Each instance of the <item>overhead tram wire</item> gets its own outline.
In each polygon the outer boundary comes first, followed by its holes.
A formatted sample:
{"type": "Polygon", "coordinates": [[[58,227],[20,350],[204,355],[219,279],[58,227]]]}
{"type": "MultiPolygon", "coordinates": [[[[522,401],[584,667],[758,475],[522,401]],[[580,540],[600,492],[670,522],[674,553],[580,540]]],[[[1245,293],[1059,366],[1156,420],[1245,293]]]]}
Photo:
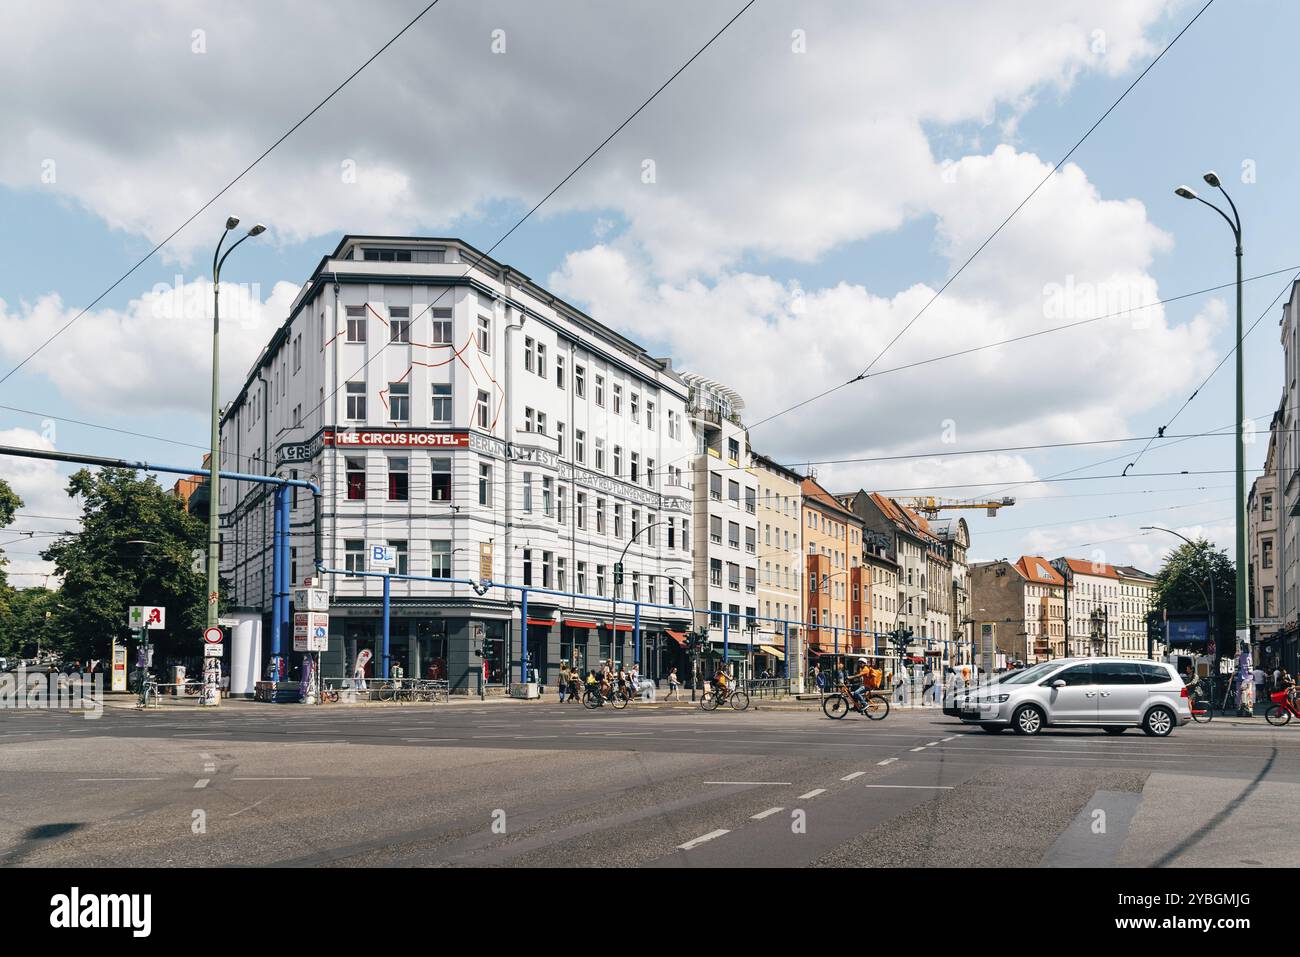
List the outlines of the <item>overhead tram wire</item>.
{"type": "Polygon", "coordinates": [[[751,425],[751,429],[834,393],[855,383],[867,379],[875,365],[924,314],[1056,173],[1059,169],[1151,71],[1212,4],[1215,0],[1208,0],[1197,12],[1060,159],[1047,174],[974,251],[942,285],[925,304],[888,342],[862,372],[847,381],[771,415],[751,425]]]}
{"type": "MultiPolygon", "coordinates": [[[[1084,325],[1179,301],[1233,286],[1236,283],[1224,283],[1145,304],[977,346],[955,352],[934,356],[876,372],[873,377],[881,376],[1004,346],[1040,336],[1068,330],[1084,325]]],[[[96,429],[208,452],[208,445],[188,442],[165,436],[125,429],[53,413],[0,404],[0,410],[96,429]]],[[[1244,278],[1243,282],[1247,283],[1300,269],[1300,266],[1292,266],[1244,278]]],[[[227,451],[226,457],[237,463],[261,464],[261,460],[252,455],[227,451]]],[[[832,464],[855,461],[846,460],[802,461],[797,464],[832,464]]],[[[679,458],[656,470],[657,474],[666,475],[669,466],[685,460],[679,458]]],[[[822,393],[799,404],[804,405],[828,393],[822,393]]],[[[769,420],[765,418],[748,427],[753,428],[769,420]]],[[[779,416],[800,406],[794,406],[771,417],[779,416]]],[[[1145,436],[1136,436],[1132,441],[1141,441],[1145,436]]]]}
{"type": "Polygon", "coordinates": [[[4,383],[93,308],[104,298],[134,273],[242,179],[329,102],[430,11],[440,0],[432,0],[382,46],[278,138],[257,157],[175,229],[150,250],[88,304],[0,378],[0,386],[4,383]]]}

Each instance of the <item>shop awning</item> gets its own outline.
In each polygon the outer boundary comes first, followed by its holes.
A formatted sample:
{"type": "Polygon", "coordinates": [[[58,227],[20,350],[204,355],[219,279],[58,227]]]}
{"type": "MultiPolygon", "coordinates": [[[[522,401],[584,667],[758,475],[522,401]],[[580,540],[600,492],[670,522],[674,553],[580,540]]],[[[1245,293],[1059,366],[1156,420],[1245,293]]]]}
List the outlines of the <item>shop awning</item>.
{"type": "Polygon", "coordinates": [[[621,623],[613,624],[615,623],[605,623],[603,626],[610,629],[622,632],[624,631],[629,632],[633,630],[633,625],[621,623]]]}
{"type": "Polygon", "coordinates": [[[564,619],[564,624],[574,628],[586,628],[593,629],[598,627],[597,622],[591,621],[571,619],[564,619]]]}
{"type": "Polygon", "coordinates": [[[665,633],[674,640],[682,647],[686,647],[686,635],[680,632],[669,630],[665,630],[665,633]]]}
{"type": "Polygon", "coordinates": [[[542,626],[549,627],[555,624],[554,619],[546,619],[529,617],[527,620],[527,624],[531,626],[542,626]]]}
{"type": "Polygon", "coordinates": [[[769,645],[761,645],[760,650],[765,653],[773,656],[779,660],[784,660],[785,656],[784,652],[776,648],[769,645]]]}

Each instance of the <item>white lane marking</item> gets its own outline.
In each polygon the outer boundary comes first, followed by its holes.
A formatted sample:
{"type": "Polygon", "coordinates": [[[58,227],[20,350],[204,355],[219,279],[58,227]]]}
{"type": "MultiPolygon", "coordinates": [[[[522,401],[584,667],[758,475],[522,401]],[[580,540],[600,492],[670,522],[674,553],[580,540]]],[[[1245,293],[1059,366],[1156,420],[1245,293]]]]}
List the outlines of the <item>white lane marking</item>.
{"type": "Polygon", "coordinates": [[[761,781],[711,781],[707,780],[702,783],[709,785],[789,785],[793,782],[761,781]]]}
{"type": "Polygon", "coordinates": [[[877,761],[878,766],[882,766],[887,765],[894,762],[898,760],[896,757],[891,757],[878,762],[877,761]]]}
{"type": "Polygon", "coordinates": [[[200,789],[205,788],[210,782],[210,778],[204,778],[196,781],[194,785],[194,789],[200,789]]]}
{"type": "Polygon", "coordinates": [[[817,796],[825,792],[826,789],[822,788],[814,789],[799,796],[799,800],[809,799],[817,796]]]}
{"type": "Polygon", "coordinates": [[[956,739],[959,736],[955,735],[943,739],[941,740],[945,743],[956,739]]]}
{"type": "Polygon", "coordinates": [[[910,751],[913,752],[919,752],[925,750],[924,746],[920,747],[911,748],[910,751]]]}
{"type": "Polygon", "coordinates": [[[729,833],[729,829],[718,829],[696,838],[678,846],[679,850],[689,850],[706,842],[717,838],[729,833]]]}
{"type": "Polygon", "coordinates": [[[863,786],[869,788],[892,789],[929,789],[952,790],[953,786],[908,785],[893,785],[869,784],[863,786]]]}
{"type": "Polygon", "coordinates": [[[210,760],[212,757],[211,753],[205,752],[200,752],[200,758],[204,760],[210,760]]]}
{"type": "Polygon", "coordinates": [[[845,782],[853,780],[865,774],[865,771],[856,771],[840,778],[840,780],[845,782]]]}
{"type": "Polygon", "coordinates": [[[774,807],[751,816],[751,820],[761,820],[780,812],[785,808],[782,807],[774,807]]]}
{"type": "Polygon", "coordinates": [[[80,778],[75,780],[79,782],[99,782],[122,781],[158,781],[163,779],[159,777],[115,777],[113,778],[80,778]]]}
{"type": "Polygon", "coordinates": [[[253,809],[270,798],[264,798],[253,804],[227,815],[229,817],[237,816],[245,811],[253,809]]]}
{"type": "Polygon", "coordinates": [[[933,741],[935,742],[930,742],[925,746],[928,747],[933,747],[940,743],[939,741],[933,741]]]}
{"type": "Polygon", "coordinates": [[[238,781],[305,781],[312,779],[309,777],[234,777],[233,780],[238,781]]]}
{"type": "Polygon", "coordinates": [[[418,737],[405,737],[400,740],[408,742],[415,742],[420,741],[425,742],[430,741],[441,742],[457,740],[452,738],[440,738],[418,737]]]}

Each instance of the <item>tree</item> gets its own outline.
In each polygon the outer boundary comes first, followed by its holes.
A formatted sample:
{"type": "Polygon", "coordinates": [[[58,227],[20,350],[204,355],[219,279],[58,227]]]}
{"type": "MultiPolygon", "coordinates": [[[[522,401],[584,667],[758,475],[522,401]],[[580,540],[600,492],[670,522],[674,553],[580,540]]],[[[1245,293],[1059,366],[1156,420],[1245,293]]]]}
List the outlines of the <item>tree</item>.
{"type": "MultiPolygon", "coordinates": [[[[5,480],[0,479],[0,530],[12,523],[16,513],[23,505],[22,500],[5,480]]],[[[7,578],[4,571],[4,566],[8,563],[0,551],[0,603],[5,602],[3,593],[7,588],[7,578]]]]}
{"type": "Polygon", "coordinates": [[[31,658],[36,656],[38,651],[48,650],[53,644],[50,625],[58,593],[43,587],[31,587],[22,589],[11,589],[7,596],[7,606],[0,614],[0,657],[16,657],[31,658]]]}
{"type": "Polygon", "coordinates": [[[130,605],[163,605],[167,610],[167,630],[150,635],[166,655],[197,655],[206,614],[203,556],[206,544],[206,524],[189,515],[181,501],[171,496],[151,477],[140,479],[132,470],[107,468],[94,473],[83,468],[69,478],[68,495],[82,499],[82,531],[59,538],[41,554],[54,564],[63,581],[51,622],[52,637],[65,656],[76,658],[107,658],[112,640],[128,638],[127,612],[130,605]]]}
{"type": "Polygon", "coordinates": [[[1216,614],[1214,628],[1219,653],[1229,653],[1233,647],[1228,641],[1235,633],[1235,565],[1223,549],[1216,549],[1208,540],[1200,539],[1194,545],[1183,543],[1168,555],[1156,577],[1154,596],[1155,609],[1173,614],[1205,614],[1208,620],[1207,598],[1213,581],[1213,603],[1216,614]]]}

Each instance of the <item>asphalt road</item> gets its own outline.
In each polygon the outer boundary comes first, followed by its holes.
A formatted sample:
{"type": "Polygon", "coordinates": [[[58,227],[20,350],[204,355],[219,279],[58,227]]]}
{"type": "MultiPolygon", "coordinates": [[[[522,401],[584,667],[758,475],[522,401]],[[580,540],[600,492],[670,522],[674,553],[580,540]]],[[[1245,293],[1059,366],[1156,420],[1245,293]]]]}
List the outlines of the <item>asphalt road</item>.
{"type": "Polygon", "coordinates": [[[1165,740],[1071,728],[1030,738],[986,734],[933,712],[896,712],[883,722],[827,720],[818,713],[641,708],[588,712],[574,705],[515,703],[367,708],[228,705],[218,710],[142,713],[110,708],[97,721],[61,712],[0,711],[0,866],[396,865],[401,866],[1063,866],[1231,866],[1293,863],[1300,848],[1285,826],[1300,795],[1300,728],[1189,725],[1165,740]]]}

